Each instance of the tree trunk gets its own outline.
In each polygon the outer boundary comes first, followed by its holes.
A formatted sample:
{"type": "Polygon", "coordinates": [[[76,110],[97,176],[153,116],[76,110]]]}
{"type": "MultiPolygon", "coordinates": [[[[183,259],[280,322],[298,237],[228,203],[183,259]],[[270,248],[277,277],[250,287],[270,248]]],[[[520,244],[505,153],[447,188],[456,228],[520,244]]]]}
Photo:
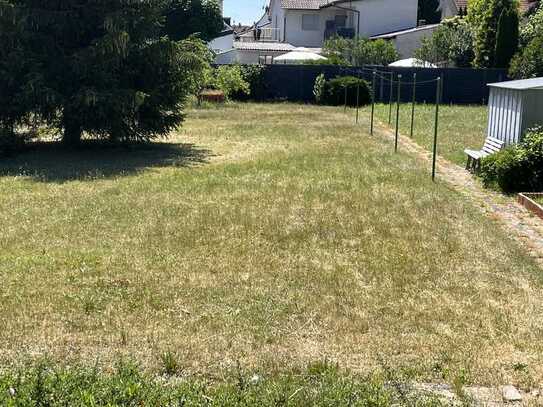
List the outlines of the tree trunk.
{"type": "Polygon", "coordinates": [[[64,131],[62,141],[63,144],[68,147],[77,147],[80,145],[82,136],[82,131],[80,123],[78,121],[71,118],[65,113],[64,115],[63,122],[64,131]]]}

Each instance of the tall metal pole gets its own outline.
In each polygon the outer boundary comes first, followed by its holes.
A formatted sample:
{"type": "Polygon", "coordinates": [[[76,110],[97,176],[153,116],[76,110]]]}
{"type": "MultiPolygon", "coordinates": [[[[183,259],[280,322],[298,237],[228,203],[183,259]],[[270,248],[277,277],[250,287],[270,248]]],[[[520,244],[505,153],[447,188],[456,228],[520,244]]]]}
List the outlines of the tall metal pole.
{"type": "Polygon", "coordinates": [[[376,88],[375,90],[376,84],[376,71],[373,72],[372,89],[372,102],[371,113],[370,130],[370,134],[373,135],[374,127],[374,121],[375,101],[375,96],[376,88]]]}
{"type": "Polygon", "coordinates": [[[396,117],[396,121],[395,142],[395,152],[399,151],[398,150],[399,129],[399,119],[400,107],[401,87],[401,83],[402,75],[398,75],[398,83],[397,96],[396,117]]]}
{"type": "Polygon", "coordinates": [[[392,119],[392,108],[393,90],[393,72],[390,72],[390,83],[389,102],[389,114],[388,123],[390,126],[392,119]]]}
{"type": "Polygon", "coordinates": [[[417,78],[417,74],[415,72],[413,75],[412,101],[411,124],[410,133],[410,137],[413,138],[414,130],[414,117],[415,113],[416,95],[417,78]]]}
{"type": "Polygon", "coordinates": [[[440,101],[441,97],[441,92],[442,82],[441,77],[438,77],[436,87],[436,104],[435,115],[434,136],[433,145],[432,168],[432,180],[435,181],[436,171],[437,147],[438,128],[439,114],[440,101]]]}

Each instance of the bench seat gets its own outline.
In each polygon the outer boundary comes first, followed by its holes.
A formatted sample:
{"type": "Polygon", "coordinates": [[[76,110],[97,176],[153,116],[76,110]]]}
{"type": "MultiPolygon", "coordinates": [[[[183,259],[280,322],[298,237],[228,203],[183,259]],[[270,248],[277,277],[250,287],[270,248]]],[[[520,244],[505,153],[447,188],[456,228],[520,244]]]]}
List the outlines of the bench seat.
{"type": "Polygon", "coordinates": [[[487,137],[487,138],[482,149],[478,151],[469,149],[464,150],[464,151],[468,158],[466,166],[466,170],[475,171],[480,168],[480,163],[481,159],[498,152],[504,148],[505,144],[503,141],[491,137],[487,137]]]}

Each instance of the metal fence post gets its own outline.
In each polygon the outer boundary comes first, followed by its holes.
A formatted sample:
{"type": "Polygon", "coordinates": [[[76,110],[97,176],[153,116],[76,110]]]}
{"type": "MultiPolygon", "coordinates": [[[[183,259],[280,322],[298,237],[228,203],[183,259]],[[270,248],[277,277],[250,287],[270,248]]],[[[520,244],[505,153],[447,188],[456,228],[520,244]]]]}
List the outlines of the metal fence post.
{"type": "Polygon", "coordinates": [[[372,87],[372,102],[371,113],[370,130],[370,134],[373,135],[374,129],[374,121],[375,101],[375,94],[376,88],[375,90],[376,84],[376,71],[373,72],[372,87]]]}
{"type": "Polygon", "coordinates": [[[344,113],[346,113],[347,107],[348,88],[346,84],[344,87],[345,88],[344,103],[344,113]]]}
{"type": "Polygon", "coordinates": [[[410,137],[413,138],[414,132],[414,117],[415,113],[416,95],[417,78],[417,74],[415,72],[413,75],[413,79],[412,100],[412,105],[411,120],[410,137]]]}
{"type": "Polygon", "coordinates": [[[356,105],[357,103],[356,110],[356,124],[358,124],[359,120],[359,112],[360,88],[360,73],[359,71],[358,76],[357,90],[356,99],[356,105]]]}
{"type": "Polygon", "coordinates": [[[432,180],[435,181],[436,171],[437,147],[438,127],[439,115],[439,111],[441,95],[441,90],[442,82],[441,77],[438,77],[436,87],[436,104],[435,115],[434,136],[433,145],[432,168],[432,180]]]}
{"type": "Polygon", "coordinates": [[[398,75],[397,79],[398,79],[397,99],[396,114],[396,120],[395,141],[395,152],[399,151],[398,150],[399,129],[399,117],[400,107],[401,87],[401,83],[402,75],[398,75]]]}
{"type": "Polygon", "coordinates": [[[390,72],[390,83],[389,102],[389,113],[388,124],[390,125],[392,121],[392,108],[393,90],[393,72],[390,72]]]}

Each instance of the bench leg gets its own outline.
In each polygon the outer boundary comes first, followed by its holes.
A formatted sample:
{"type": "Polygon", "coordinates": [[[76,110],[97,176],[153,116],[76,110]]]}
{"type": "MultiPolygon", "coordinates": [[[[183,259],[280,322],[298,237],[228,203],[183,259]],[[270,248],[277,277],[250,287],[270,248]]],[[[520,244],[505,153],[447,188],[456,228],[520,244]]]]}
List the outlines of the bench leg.
{"type": "Polygon", "coordinates": [[[470,156],[467,156],[466,170],[470,171],[468,170],[470,170],[471,158],[470,156]]]}

